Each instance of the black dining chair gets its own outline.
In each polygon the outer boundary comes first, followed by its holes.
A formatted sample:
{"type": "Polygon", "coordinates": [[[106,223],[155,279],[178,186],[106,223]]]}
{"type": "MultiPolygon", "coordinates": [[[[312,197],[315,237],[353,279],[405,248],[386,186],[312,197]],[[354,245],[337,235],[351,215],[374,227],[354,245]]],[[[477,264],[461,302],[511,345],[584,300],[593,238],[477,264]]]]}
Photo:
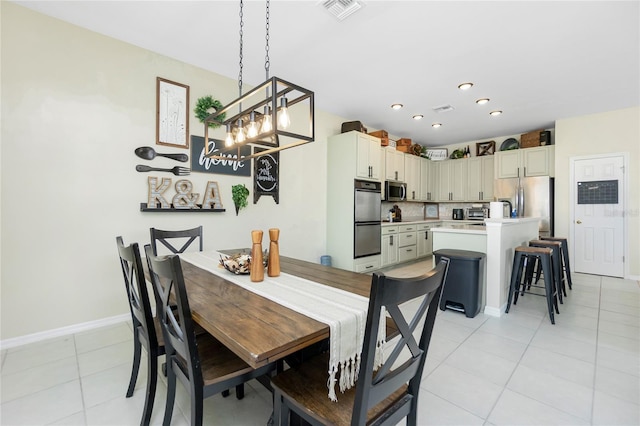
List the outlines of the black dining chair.
{"type": "Polygon", "coordinates": [[[154,255],[158,255],[158,243],[160,243],[168,249],[169,249],[172,254],[183,253],[194,241],[198,240],[199,247],[199,251],[203,251],[203,229],[201,225],[195,228],[183,230],[162,230],[154,228],[150,228],[150,238],[152,250],[154,255]],[[178,248],[179,244],[183,244],[178,248]]]}
{"type": "Polygon", "coordinates": [[[160,299],[158,315],[164,336],[167,367],[167,397],[163,424],[169,426],[173,411],[177,382],[180,381],[190,395],[191,425],[201,425],[203,420],[203,399],[218,393],[222,393],[235,386],[236,390],[247,381],[267,375],[275,369],[275,364],[268,364],[257,369],[251,367],[215,338],[209,334],[196,335],[182,270],[180,259],[177,255],[161,256],[154,256],[150,245],[145,245],[145,251],[156,298],[160,299]],[[172,309],[171,297],[175,298],[176,310],[172,309]]]}
{"type": "Polygon", "coordinates": [[[158,358],[165,354],[164,340],[159,322],[153,317],[138,245],[136,242],[125,247],[122,237],[118,236],[116,241],[125,284],[126,291],[133,323],[134,353],[131,377],[126,395],[127,399],[133,395],[139,371],[142,347],[147,351],[147,370],[148,368],[145,402],[141,421],[141,425],[148,425],[150,422],[157,384],[158,358]]]}
{"type": "Polygon", "coordinates": [[[292,411],[311,425],[395,425],[406,416],[408,425],[416,426],[417,422],[418,393],[427,352],[435,320],[443,282],[447,272],[449,262],[447,258],[442,258],[435,268],[423,275],[411,278],[393,278],[377,273],[373,274],[360,368],[356,386],[337,396],[337,402],[332,402],[328,397],[327,379],[328,375],[328,359],[326,355],[319,356],[276,375],[271,382],[274,389],[274,421],[277,426],[289,424],[292,411]],[[398,339],[382,366],[375,370],[375,355],[382,306],[386,309],[399,331],[398,339]],[[403,313],[399,308],[404,302],[419,299],[420,304],[414,315],[403,313]],[[408,349],[408,359],[398,358],[403,351],[408,349]],[[414,330],[419,330],[420,337],[418,344],[414,338],[414,330]],[[397,360],[401,365],[395,366],[397,360]]]}

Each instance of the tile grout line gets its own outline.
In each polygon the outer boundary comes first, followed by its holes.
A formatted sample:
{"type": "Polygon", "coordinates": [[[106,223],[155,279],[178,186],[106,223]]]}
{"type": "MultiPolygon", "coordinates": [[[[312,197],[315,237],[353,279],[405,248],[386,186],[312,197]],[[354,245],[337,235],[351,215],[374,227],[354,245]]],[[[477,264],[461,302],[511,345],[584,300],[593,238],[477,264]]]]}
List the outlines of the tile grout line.
{"type": "Polygon", "coordinates": [[[594,423],[594,418],[596,386],[596,382],[598,358],[598,345],[600,324],[600,320],[602,304],[602,277],[599,277],[599,289],[597,319],[596,335],[595,350],[594,368],[592,382],[592,392],[590,424],[593,425],[594,423]]]}
{"type": "Polygon", "coordinates": [[[87,410],[85,399],[85,394],[83,386],[83,382],[80,370],[79,363],[78,349],[76,340],[76,336],[74,333],[73,338],[74,352],[75,354],[77,371],[80,390],[81,395],[82,411],[83,416],[85,425],[87,422],[87,413],[86,408],[87,410]]]}

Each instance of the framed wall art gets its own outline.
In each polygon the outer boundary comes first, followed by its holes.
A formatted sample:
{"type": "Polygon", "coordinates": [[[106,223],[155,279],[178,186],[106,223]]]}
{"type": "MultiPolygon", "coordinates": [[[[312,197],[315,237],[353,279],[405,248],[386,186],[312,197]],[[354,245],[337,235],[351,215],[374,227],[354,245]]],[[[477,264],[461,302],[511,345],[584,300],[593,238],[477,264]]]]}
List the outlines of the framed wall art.
{"type": "Polygon", "coordinates": [[[189,86],[178,83],[158,77],[157,76],[156,89],[156,144],[184,148],[189,148],[189,86]]]}
{"type": "Polygon", "coordinates": [[[476,156],[478,156],[493,155],[495,151],[495,141],[487,141],[489,142],[484,142],[476,143],[476,156]]]}
{"type": "Polygon", "coordinates": [[[426,152],[426,157],[430,159],[430,160],[437,161],[446,160],[448,157],[448,149],[446,148],[434,148],[432,149],[427,149],[426,152]]]}

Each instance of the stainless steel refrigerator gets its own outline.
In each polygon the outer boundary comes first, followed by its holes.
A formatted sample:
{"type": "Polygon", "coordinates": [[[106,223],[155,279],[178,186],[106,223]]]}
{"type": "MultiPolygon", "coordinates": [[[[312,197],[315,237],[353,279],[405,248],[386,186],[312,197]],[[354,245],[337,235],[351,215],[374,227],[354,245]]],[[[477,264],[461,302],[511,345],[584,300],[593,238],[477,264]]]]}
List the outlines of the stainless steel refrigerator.
{"type": "Polygon", "coordinates": [[[546,176],[544,177],[533,177],[502,179],[496,179],[494,182],[494,196],[497,201],[509,201],[517,213],[517,217],[540,217],[541,221],[539,227],[540,236],[554,236],[554,178],[546,176]]]}

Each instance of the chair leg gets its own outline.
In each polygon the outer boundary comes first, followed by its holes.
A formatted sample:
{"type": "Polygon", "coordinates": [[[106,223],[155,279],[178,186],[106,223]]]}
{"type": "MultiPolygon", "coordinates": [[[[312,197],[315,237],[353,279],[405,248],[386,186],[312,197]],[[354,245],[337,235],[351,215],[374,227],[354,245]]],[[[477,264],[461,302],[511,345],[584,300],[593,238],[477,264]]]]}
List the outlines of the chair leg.
{"type": "Polygon", "coordinates": [[[565,274],[570,291],[572,288],[571,272],[569,262],[569,257],[567,243],[566,245],[563,241],[562,249],[563,253],[563,262],[565,274]]]}
{"type": "Polygon", "coordinates": [[[227,389],[221,392],[222,397],[225,398],[229,396],[230,395],[230,391],[231,390],[227,389]]]}
{"type": "Polygon", "coordinates": [[[273,398],[273,426],[281,426],[285,424],[282,417],[282,396],[279,391],[274,389],[273,398]]]}
{"type": "Polygon", "coordinates": [[[543,256],[541,260],[542,266],[542,270],[545,277],[545,283],[546,295],[548,311],[550,318],[552,324],[555,324],[554,313],[554,303],[557,312],[557,300],[553,292],[553,278],[547,279],[547,277],[553,277],[551,271],[551,267],[548,256],[543,256]]]}
{"type": "Polygon", "coordinates": [[[508,313],[513,299],[517,281],[516,282],[517,267],[518,269],[521,257],[520,253],[516,252],[514,255],[513,265],[512,268],[511,279],[509,289],[509,293],[508,297],[507,306],[504,313],[508,313]]]}
{"type": "Polygon", "coordinates": [[[167,356],[167,396],[166,401],[165,412],[163,422],[163,426],[170,426],[174,406],[176,389],[176,378],[175,373],[173,370],[174,366],[170,365],[172,362],[167,356]]]}
{"type": "Polygon", "coordinates": [[[240,384],[235,387],[236,392],[236,397],[239,401],[240,400],[244,398],[244,384],[240,384]]]}
{"type": "Polygon", "coordinates": [[[150,423],[154,402],[157,385],[157,378],[158,358],[157,349],[148,351],[148,370],[147,387],[141,425],[148,426],[150,423]]]}
{"type": "Polygon", "coordinates": [[[128,398],[132,396],[135,388],[139,371],[141,356],[141,343],[138,336],[137,331],[134,327],[134,355],[131,376],[126,396],[128,398]]]}
{"type": "Polygon", "coordinates": [[[190,382],[191,400],[191,426],[202,426],[203,422],[203,388],[200,386],[194,386],[193,382],[190,382]]]}
{"type": "Polygon", "coordinates": [[[514,295],[513,304],[516,305],[520,294],[520,288],[522,287],[523,293],[525,288],[525,283],[523,283],[523,274],[527,264],[529,260],[528,256],[519,253],[519,258],[517,268],[514,285],[514,295]]]}

